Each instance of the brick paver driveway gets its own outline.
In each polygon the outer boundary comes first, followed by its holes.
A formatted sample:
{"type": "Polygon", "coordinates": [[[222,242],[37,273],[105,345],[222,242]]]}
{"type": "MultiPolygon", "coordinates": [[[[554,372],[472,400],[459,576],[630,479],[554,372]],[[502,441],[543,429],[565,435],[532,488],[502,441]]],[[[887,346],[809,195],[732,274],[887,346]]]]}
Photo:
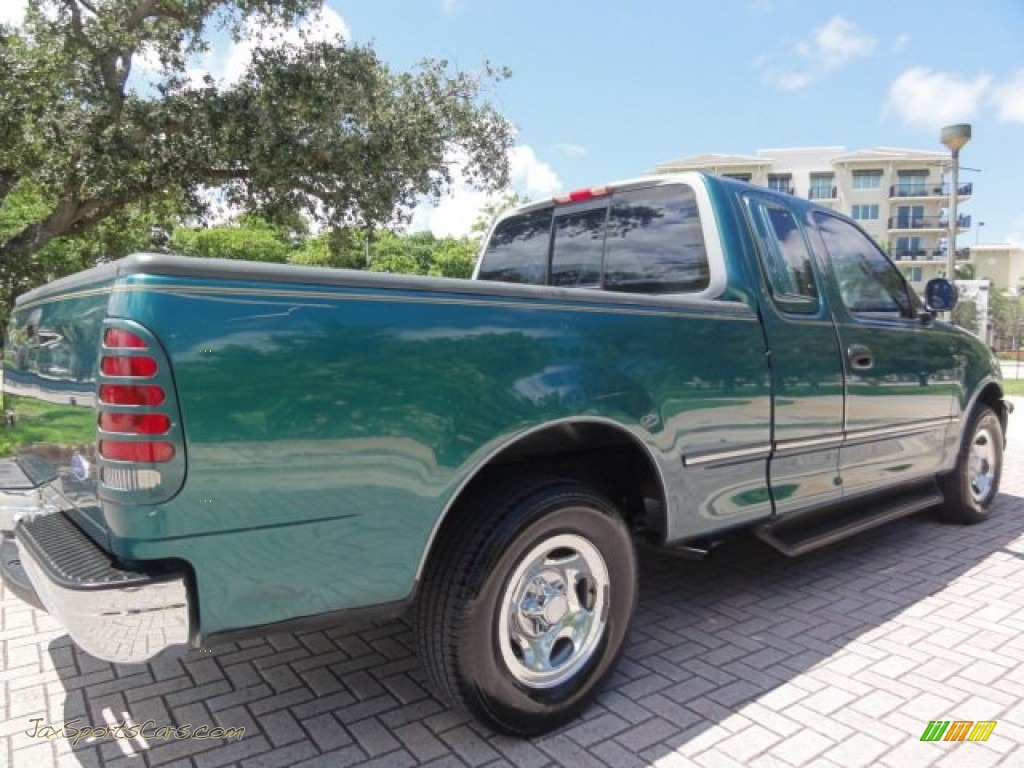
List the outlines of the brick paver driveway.
{"type": "Polygon", "coordinates": [[[798,559],[786,559],[750,538],[723,546],[702,564],[645,555],[641,598],[632,639],[621,667],[586,718],[545,739],[519,741],[493,735],[460,713],[447,710],[425,688],[407,624],[396,622],[350,633],[326,632],[271,637],[147,665],[113,666],[79,653],[50,619],[4,594],[0,764],[37,767],[50,765],[251,766],[559,765],[758,766],[1024,766],[1024,401],[1017,399],[1002,491],[993,520],[967,529],[939,524],[925,516],[910,518],[798,559]],[[241,739],[83,738],[72,744],[73,728],[116,726],[123,720],[130,726],[150,720],[157,727],[206,724],[246,729],[241,739]],[[920,742],[929,720],[998,721],[987,742],[920,742]],[[45,730],[77,719],[61,738],[45,730]]]}

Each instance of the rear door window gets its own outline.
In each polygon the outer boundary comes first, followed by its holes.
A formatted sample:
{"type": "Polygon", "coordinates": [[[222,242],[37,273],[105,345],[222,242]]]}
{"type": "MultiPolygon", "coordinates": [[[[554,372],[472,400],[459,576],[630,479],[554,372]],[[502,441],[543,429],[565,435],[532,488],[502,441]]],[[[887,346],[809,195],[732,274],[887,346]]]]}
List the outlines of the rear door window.
{"type": "Polygon", "coordinates": [[[517,283],[546,284],[548,276],[548,258],[553,210],[549,208],[506,219],[498,224],[491,236],[481,264],[478,279],[517,283]]]}
{"type": "Polygon", "coordinates": [[[602,288],[615,291],[657,294],[704,291],[710,284],[710,269],[695,192],[688,185],[675,184],[616,192],[610,197],[564,207],[548,208],[511,217],[498,224],[487,246],[477,279],[560,286],[602,288]]]}
{"type": "Polygon", "coordinates": [[[556,286],[598,287],[601,281],[602,255],[604,246],[607,206],[572,212],[556,216],[554,224],[554,243],[552,258],[550,284],[556,286]]]}
{"type": "Polygon", "coordinates": [[[614,194],[608,219],[604,274],[604,287],[609,290],[649,293],[699,292],[708,287],[710,280],[708,259],[694,191],[686,185],[667,185],[627,191],[614,194]]]}

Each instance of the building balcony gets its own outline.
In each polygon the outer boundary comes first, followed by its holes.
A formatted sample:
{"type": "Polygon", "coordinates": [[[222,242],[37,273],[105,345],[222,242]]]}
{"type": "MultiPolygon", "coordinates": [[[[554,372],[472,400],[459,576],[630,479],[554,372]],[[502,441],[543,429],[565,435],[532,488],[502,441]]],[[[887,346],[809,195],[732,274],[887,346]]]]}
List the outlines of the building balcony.
{"type": "Polygon", "coordinates": [[[838,198],[838,189],[835,185],[827,189],[811,189],[808,194],[808,199],[815,200],[832,200],[838,198]]]}
{"type": "MultiPolygon", "coordinates": [[[[910,230],[933,230],[944,231],[948,229],[949,221],[946,216],[919,216],[915,217],[905,216],[896,216],[888,218],[888,227],[889,231],[910,230]]],[[[958,231],[971,229],[971,216],[967,215],[958,216],[958,231]]]]}
{"type": "MultiPolygon", "coordinates": [[[[950,185],[944,184],[933,186],[918,184],[895,184],[890,187],[890,198],[924,198],[949,197],[950,191],[950,185]]],[[[970,197],[973,192],[973,183],[969,182],[958,185],[958,197],[963,198],[970,197]]]]}
{"type": "MultiPolygon", "coordinates": [[[[901,262],[910,261],[937,262],[946,262],[947,257],[945,248],[938,248],[902,249],[893,249],[891,255],[892,260],[901,262]]],[[[969,258],[969,249],[958,249],[956,256],[956,261],[967,261],[969,258]]]]}

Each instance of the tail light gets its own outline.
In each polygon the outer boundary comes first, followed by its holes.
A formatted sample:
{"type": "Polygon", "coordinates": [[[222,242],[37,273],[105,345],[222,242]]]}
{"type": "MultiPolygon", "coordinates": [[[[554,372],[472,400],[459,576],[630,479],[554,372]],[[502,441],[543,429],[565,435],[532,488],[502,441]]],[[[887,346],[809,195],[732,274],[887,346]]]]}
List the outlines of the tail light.
{"type": "Polygon", "coordinates": [[[108,319],[103,333],[97,394],[98,456],[101,469],[100,480],[100,495],[124,500],[153,502],[169,498],[180,486],[184,476],[184,450],[169,363],[162,347],[147,329],[129,321],[108,319]]]}

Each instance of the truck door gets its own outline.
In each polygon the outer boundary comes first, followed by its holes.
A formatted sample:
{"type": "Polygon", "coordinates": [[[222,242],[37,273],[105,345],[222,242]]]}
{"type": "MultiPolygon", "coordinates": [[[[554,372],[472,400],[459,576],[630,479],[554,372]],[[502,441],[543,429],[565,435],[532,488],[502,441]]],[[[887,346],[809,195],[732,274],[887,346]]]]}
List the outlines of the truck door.
{"type": "Polygon", "coordinates": [[[842,492],[838,474],[839,452],[843,436],[843,392],[842,363],[835,329],[823,289],[821,269],[814,263],[804,229],[794,211],[775,198],[752,193],[747,196],[747,211],[757,241],[763,282],[761,312],[770,355],[773,411],[772,455],[769,465],[769,482],[777,514],[840,500],[842,492]]]}
{"type": "Polygon", "coordinates": [[[945,434],[951,423],[958,369],[948,338],[916,317],[920,303],[894,265],[868,236],[845,219],[814,211],[815,237],[826,256],[831,276],[828,289],[842,351],[846,390],[845,437],[839,458],[844,495],[849,496],[892,485],[902,479],[932,475],[940,469],[944,460],[945,434]]]}

